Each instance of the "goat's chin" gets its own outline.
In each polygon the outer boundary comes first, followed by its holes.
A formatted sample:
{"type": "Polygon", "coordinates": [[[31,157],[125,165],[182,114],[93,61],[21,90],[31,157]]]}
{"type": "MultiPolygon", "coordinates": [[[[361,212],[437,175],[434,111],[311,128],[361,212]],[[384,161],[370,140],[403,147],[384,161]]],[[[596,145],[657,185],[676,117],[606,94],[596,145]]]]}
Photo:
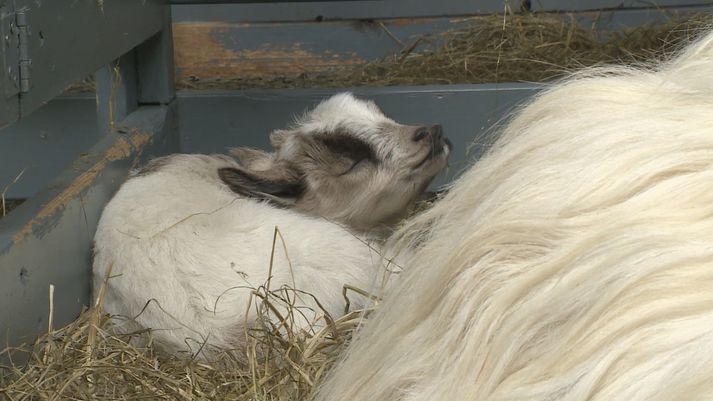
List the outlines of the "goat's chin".
{"type": "Polygon", "coordinates": [[[427,158],[422,164],[415,167],[410,171],[408,180],[422,180],[425,184],[422,186],[424,190],[437,175],[447,167],[448,158],[447,154],[442,153],[442,154],[436,156],[427,158]]]}
{"type": "Polygon", "coordinates": [[[360,214],[351,216],[347,224],[355,230],[363,233],[367,233],[371,236],[384,238],[389,235],[398,224],[409,215],[415,203],[421,195],[423,191],[417,191],[413,193],[408,193],[401,197],[392,199],[391,202],[386,203],[382,201],[376,206],[366,209],[360,214]],[[377,214],[373,213],[376,210],[381,211],[377,214]]]}

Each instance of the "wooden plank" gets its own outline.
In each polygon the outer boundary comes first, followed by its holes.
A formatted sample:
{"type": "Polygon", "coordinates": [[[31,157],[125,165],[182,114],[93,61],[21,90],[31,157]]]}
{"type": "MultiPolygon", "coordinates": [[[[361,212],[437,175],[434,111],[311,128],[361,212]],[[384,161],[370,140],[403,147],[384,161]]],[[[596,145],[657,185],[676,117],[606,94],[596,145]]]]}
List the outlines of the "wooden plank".
{"type": "Polygon", "coordinates": [[[99,68],[127,52],[158,32],[163,28],[164,10],[164,0],[132,0],[110,1],[82,0],[56,0],[43,2],[34,0],[16,0],[17,9],[24,11],[30,29],[28,53],[32,61],[30,73],[30,92],[21,95],[21,117],[28,115],[53,97],[61,93],[71,84],[93,73],[99,68]]]}
{"type": "Polygon", "coordinates": [[[136,49],[137,71],[140,78],[138,84],[138,103],[143,104],[167,104],[175,98],[175,90],[174,85],[175,77],[174,52],[172,30],[171,6],[164,6],[164,12],[163,29],[136,49]]]}
{"type": "Polygon", "coordinates": [[[393,53],[399,50],[417,35],[447,30],[467,23],[467,19],[442,19],[399,19],[376,22],[350,21],[316,23],[312,22],[259,24],[203,22],[191,23],[174,23],[173,27],[177,78],[179,82],[201,81],[218,78],[225,80],[280,77],[297,77],[301,74],[329,75],[393,53]]]}
{"type": "Polygon", "coordinates": [[[587,11],[607,9],[633,9],[702,6],[713,4],[710,0],[518,0],[480,0],[476,1],[454,0],[391,0],[367,2],[359,1],[333,1],[285,3],[278,7],[273,4],[228,4],[236,2],[228,0],[219,1],[226,4],[207,4],[215,1],[187,0],[179,0],[174,7],[174,21],[185,22],[192,21],[217,22],[221,21],[244,22],[311,21],[437,17],[450,17],[502,13],[507,7],[514,11],[519,11],[523,3],[529,3],[533,11],[587,11]]]}

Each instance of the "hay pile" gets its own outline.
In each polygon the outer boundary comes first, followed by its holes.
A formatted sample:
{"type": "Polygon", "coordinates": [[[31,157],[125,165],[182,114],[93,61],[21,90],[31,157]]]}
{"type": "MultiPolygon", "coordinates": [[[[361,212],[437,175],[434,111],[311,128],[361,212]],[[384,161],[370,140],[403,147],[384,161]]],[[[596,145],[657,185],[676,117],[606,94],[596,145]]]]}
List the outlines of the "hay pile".
{"type": "Polygon", "coordinates": [[[680,19],[673,19],[665,23],[648,24],[627,30],[614,32],[599,32],[594,29],[585,28],[572,18],[548,15],[525,14],[521,15],[493,16],[478,18],[465,28],[419,38],[400,53],[368,64],[351,73],[347,81],[349,85],[367,85],[371,86],[511,82],[535,82],[549,80],[577,68],[605,63],[623,62],[628,63],[645,61],[664,56],[690,40],[702,29],[713,22],[711,15],[695,15],[680,19]],[[443,43],[434,49],[421,52],[412,51],[422,42],[443,43]]]}
{"type": "Polygon", "coordinates": [[[289,318],[285,318],[276,326],[269,318],[275,304],[289,302],[291,289],[285,288],[273,291],[261,288],[255,290],[256,308],[262,313],[259,326],[250,332],[250,344],[247,350],[222,351],[209,363],[166,356],[155,349],[151,341],[151,333],[146,331],[124,334],[113,333],[111,328],[121,323],[122,319],[101,313],[101,305],[83,312],[76,321],[58,330],[53,330],[39,338],[32,347],[3,350],[0,360],[11,358],[10,362],[0,366],[0,400],[118,400],[139,399],[162,400],[304,400],[317,381],[326,373],[348,341],[366,311],[354,311],[335,321],[325,317],[325,327],[310,333],[298,333],[291,329],[289,318]],[[25,363],[11,362],[23,357],[30,360],[25,363]]]}

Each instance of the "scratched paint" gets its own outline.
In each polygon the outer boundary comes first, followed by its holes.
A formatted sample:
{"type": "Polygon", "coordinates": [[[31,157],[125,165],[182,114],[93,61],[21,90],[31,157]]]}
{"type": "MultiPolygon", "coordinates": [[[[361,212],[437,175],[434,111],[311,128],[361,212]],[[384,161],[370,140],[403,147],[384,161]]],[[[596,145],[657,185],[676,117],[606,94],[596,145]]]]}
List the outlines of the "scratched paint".
{"type": "Polygon", "coordinates": [[[58,212],[65,207],[68,203],[81,196],[80,194],[88,188],[107,166],[111,162],[127,158],[133,154],[140,154],[141,150],[151,141],[151,134],[135,131],[127,135],[118,138],[96,163],[76,178],[61,192],[42,207],[35,217],[25,224],[23,228],[13,235],[12,240],[15,244],[20,242],[37,227],[52,221],[53,217],[57,217],[58,212]]]}

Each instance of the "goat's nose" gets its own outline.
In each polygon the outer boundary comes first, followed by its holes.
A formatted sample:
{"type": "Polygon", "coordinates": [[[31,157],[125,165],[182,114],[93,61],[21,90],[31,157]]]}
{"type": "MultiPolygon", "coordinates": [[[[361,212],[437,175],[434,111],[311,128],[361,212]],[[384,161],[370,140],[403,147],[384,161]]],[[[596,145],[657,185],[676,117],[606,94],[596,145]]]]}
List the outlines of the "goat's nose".
{"type": "Polygon", "coordinates": [[[429,130],[434,140],[434,141],[438,141],[442,139],[443,137],[443,129],[441,125],[439,124],[434,124],[429,130]]]}

